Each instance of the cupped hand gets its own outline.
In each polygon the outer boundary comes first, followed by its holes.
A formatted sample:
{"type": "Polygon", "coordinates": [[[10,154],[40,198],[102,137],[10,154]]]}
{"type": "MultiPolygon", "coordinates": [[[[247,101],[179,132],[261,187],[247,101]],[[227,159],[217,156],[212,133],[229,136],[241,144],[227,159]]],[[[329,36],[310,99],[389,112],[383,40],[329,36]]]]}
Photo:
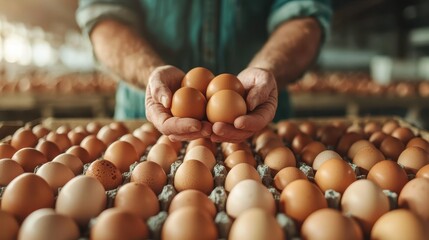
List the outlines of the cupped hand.
{"type": "Polygon", "coordinates": [[[190,118],[180,118],[172,116],[170,109],[173,93],[178,89],[185,74],[182,70],[170,65],[157,67],[151,74],[146,89],[146,96],[145,100],[146,114],[147,119],[163,134],[168,136],[172,141],[186,141],[210,136],[212,131],[212,125],[208,122],[190,118]]]}
{"type": "Polygon", "coordinates": [[[241,142],[252,136],[255,133],[262,129],[273,120],[277,108],[278,98],[278,93],[276,81],[274,75],[269,71],[259,68],[250,67],[245,69],[237,76],[243,85],[247,92],[246,101],[248,112],[247,114],[236,118],[233,124],[230,124],[219,122],[214,123],[212,127],[213,134],[211,136],[211,140],[217,142],[241,142]]]}

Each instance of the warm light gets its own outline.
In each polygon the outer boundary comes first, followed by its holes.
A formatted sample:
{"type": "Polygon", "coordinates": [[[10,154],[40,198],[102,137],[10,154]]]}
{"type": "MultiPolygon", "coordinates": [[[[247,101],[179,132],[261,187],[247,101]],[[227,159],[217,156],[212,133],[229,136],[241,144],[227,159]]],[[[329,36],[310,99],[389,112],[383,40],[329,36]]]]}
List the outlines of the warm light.
{"type": "Polygon", "coordinates": [[[10,34],[12,35],[7,36],[4,41],[4,58],[7,62],[14,63],[18,63],[24,65],[28,65],[31,61],[31,48],[27,39],[15,34],[10,34]]]}
{"type": "Polygon", "coordinates": [[[2,61],[3,57],[3,41],[0,35],[0,61],[2,61]]]}
{"type": "Polygon", "coordinates": [[[33,58],[32,60],[35,65],[39,67],[42,67],[53,64],[55,61],[54,51],[49,43],[43,40],[38,40],[33,43],[33,58]]]}

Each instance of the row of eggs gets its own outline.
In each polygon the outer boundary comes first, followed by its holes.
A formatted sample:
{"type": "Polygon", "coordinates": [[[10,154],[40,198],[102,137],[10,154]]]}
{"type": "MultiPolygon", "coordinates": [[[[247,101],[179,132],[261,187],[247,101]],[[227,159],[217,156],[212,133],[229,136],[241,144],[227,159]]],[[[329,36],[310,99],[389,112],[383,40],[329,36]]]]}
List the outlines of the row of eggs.
{"type": "MultiPolygon", "coordinates": [[[[197,215],[202,211],[194,211],[190,210],[178,212],[189,212],[179,216],[171,214],[165,219],[165,229],[169,226],[183,226],[184,220],[187,214],[196,216],[194,220],[201,217],[206,220],[195,221],[201,224],[208,223],[205,227],[195,224],[195,229],[213,229],[211,230],[198,231],[194,233],[201,237],[203,233],[211,234],[215,238],[227,236],[233,240],[234,233],[240,234],[256,234],[248,230],[241,232],[242,227],[236,227],[242,225],[244,229],[249,228],[249,224],[260,226],[266,226],[265,233],[270,235],[274,232],[278,232],[280,237],[293,235],[292,231],[281,231],[281,226],[274,218],[274,213],[283,213],[288,217],[293,218],[293,223],[297,225],[297,229],[301,229],[301,237],[308,239],[318,239],[310,236],[316,232],[310,223],[317,220],[310,221],[310,219],[324,218],[325,214],[329,215],[331,219],[339,218],[351,223],[342,223],[354,227],[350,229],[357,229],[360,231],[346,231],[346,233],[356,232],[357,239],[364,234],[370,234],[370,230],[378,218],[383,215],[388,216],[386,212],[390,209],[386,196],[382,194],[381,187],[373,183],[377,180],[370,181],[362,180],[356,181],[360,176],[358,171],[365,172],[365,168],[354,164],[349,164],[340,157],[326,156],[325,155],[336,153],[326,149],[331,147],[338,148],[338,144],[332,146],[327,144],[325,148],[315,155],[312,165],[303,160],[305,145],[300,152],[296,145],[294,139],[299,139],[300,134],[304,133],[303,128],[296,132],[291,141],[286,137],[285,130],[291,126],[298,125],[286,120],[276,125],[277,131],[270,129],[263,130],[253,138],[251,143],[232,144],[222,143],[218,150],[214,144],[206,140],[201,140],[193,141],[188,144],[186,149],[184,149],[182,143],[175,143],[169,142],[165,136],[159,136],[150,124],[145,124],[140,128],[136,129],[131,135],[135,137],[130,139],[138,140],[146,139],[146,147],[139,148],[144,150],[134,158],[134,153],[131,148],[125,149],[120,149],[121,143],[115,139],[123,138],[128,133],[121,123],[115,123],[103,128],[99,126],[94,137],[90,138],[101,140],[96,143],[105,143],[106,150],[99,151],[98,154],[104,152],[103,159],[94,160],[101,155],[94,154],[95,158],[88,160],[83,171],[85,175],[89,175],[100,181],[93,181],[93,178],[87,178],[82,176],[73,178],[61,191],[56,200],[56,211],[71,217],[82,227],[86,227],[90,219],[96,216],[100,213],[98,209],[104,210],[106,205],[105,200],[99,200],[97,206],[91,205],[89,199],[93,200],[102,199],[105,191],[111,189],[116,190],[115,204],[118,199],[124,199],[118,196],[124,195],[119,190],[134,189],[133,194],[145,192],[146,200],[150,194],[155,201],[155,204],[150,205],[149,201],[144,204],[142,202],[143,197],[138,198],[140,202],[134,205],[130,204],[129,200],[124,202],[123,206],[128,206],[132,213],[141,212],[151,212],[151,206],[159,207],[146,216],[140,216],[148,222],[150,218],[160,214],[160,208],[156,200],[156,195],[160,194],[158,198],[161,198],[162,190],[169,186],[173,186],[173,192],[185,193],[190,189],[197,189],[199,193],[204,193],[204,197],[210,194],[211,204],[215,203],[217,212],[217,216],[222,216],[223,210],[226,210],[228,221],[230,223],[234,222],[235,228],[229,224],[226,231],[229,235],[217,229],[212,214],[209,222],[206,218],[197,215]],[[320,189],[324,190],[323,181],[328,182],[324,189],[333,189],[343,195],[342,201],[349,204],[351,210],[346,214],[351,214],[355,218],[346,218],[340,211],[334,210],[333,212],[328,209],[319,213],[320,217],[308,217],[319,210],[326,208],[328,204],[320,189]],[[215,198],[219,187],[223,188],[228,195],[224,204],[215,198]],[[79,220],[79,216],[73,216],[72,211],[77,209],[77,206],[82,206],[81,213],[89,214],[83,220],[79,220]],[[255,219],[265,219],[265,221],[246,221],[247,217],[239,217],[248,215],[259,216],[255,219]],[[136,174],[139,169],[144,169],[149,173],[159,173],[146,178],[144,173],[136,174]],[[245,210],[257,207],[268,211],[255,211],[244,214],[245,210]],[[112,129],[119,129],[122,128],[124,131],[112,138],[112,129]],[[91,182],[94,187],[86,190],[81,190],[85,185],[90,184],[85,182],[91,182]],[[118,159],[108,154],[113,152],[120,152],[118,159]],[[341,175],[352,177],[354,181],[345,181],[341,175]],[[368,201],[363,201],[361,196],[364,191],[367,195],[368,201]],[[359,214],[371,212],[372,216],[367,216],[357,217],[359,214]],[[302,171],[310,166],[310,170],[316,171],[315,177],[310,171],[302,171]],[[336,184],[347,185],[343,189],[337,188],[336,184]],[[69,198],[68,200],[61,200],[61,193],[69,198]],[[127,179],[135,183],[127,184],[123,179],[127,179]],[[85,206],[99,213],[95,213],[83,207],[85,206]],[[125,160],[124,156],[130,157],[134,160],[125,160]],[[297,178],[301,178],[305,181],[293,181],[297,178]],[[81,201],[72,199],[73,197],[78,198],[80,195],[81,201]],[[141,162],[137,158],[143,154],[141,162]],[[135,184],[137,182],[143,182],[147,185],[139,184],[135,184]],[[313,197],[308,202],[308,194],[313,197]],[[116,180],[121,179],[115,183],[108,180],[116,180]],[[357,228],[356,222],[363,226],[357,228]],[[152,170],[147,170],[149,168],[142,166],[150,166],[152,170]],[[158,183],[158,187],[156,188],[153,183],[158,183]],[[320,166],[318,167],[314,164],[319,162],[320,166]],[[142,190],[142,186],[146,186],[146,190],[142,190]],[[268,226],[274,227],[276,229],[269,229],[268,226]],[[122,163],[124,167],[120,168],[115,166],[121,166],[122,163]],[[58,204],[63,201],[67,203],[64,204],[58,204]],[[300,170],[295,166],[301,166],[300,170]],[[123,183],[118,190],[117,187],[123,183]],[[99,186],[97,191],[95,185],[99,186]],[[132,171],[128,172],[131,166],[132,171]],[[338,171],[338,169],[343,169],[343,171],[338,171]],[[377,197],[369,196],[372,194],[377,197]],[[120,174],[111,174],[116,172],[120,174]],[[140,211],[137,210],[140,205],[140,211]],[[107,176],[106,180],[102,179],[107,176]],[[260,184],[262,181],[265,185],[260,184]],[[317,185],[312,184],[314,181],[317,185]],[[233,187],[237,184],[237,188],[233,187]]],[[[70,129],[59,128],[56,132],[52,132],[44,131],[45,133],[39,142],[52,142],[47,139],[56,139],[54,141],[58,146],[62,142],[68,142],[60,139],[59,135],[63,136],[67,132],[66,136],[73,136],[72,132],[81,132],[80,128],[70,129]],[[57,135],[57,139],[52,137],[57,135]]],[[[415,215],[420,216],[425,220],[427,212],[424,208],[422,211],[420,204],[415,204],[416,209],[409,205],[412,211],[410,212],[403,209],[388,212],[392,215],[408,216],[413,219],[418,219],[415,215]],[[420,210],[416,210],[418,206],[420,210]]],[[[4,152],[5,146],[14,146],[19,149],[14,155],[18,152],[28,148],[25,144],[19,145],[17,138],[25,132],[29,135],[32,135],[28,132],[36,133],[44,127],[35,127],[29,131],[17,131],[15,135],[11,138],[10,144],[2,144],[0,148],[0,153],[4,152]]],[[[408,192],[409,198],[403,197],[409,202],[412,198],[422,202],[427,197],[427,193],[416,193],[411,190],[417,186],[428,186],[424,180],[414,181],[408,188],[408,192]]],[[[185,231],[186,227],[180,227],[172,229],[170,227],[168,231],[164,229],[163,234],[174,234],[175,237],[181,236],[179,229],[185,231]]],[[[2,199],[2,210],[3,210],[5,199],[7,195],[11,196],[14,192],[19,192],[9,185],[6,189],[2,199]],[[12,189],[9,194],[7,194],[8,189],[12,189]]],[[[55,159],[65,154],[58,154],[45,164],[57,162],[61,162],[72,169],[71,161],[59,161],[55,159]]],[[[100,232],[109,232],[106,228],[100,227],[104,221],[99,220],[101,223],[93,227],[92,237],[97,236],[96,229],[104,229],[100,232]]],[[[36,177],[28,174],[21,174],[19,178],[26,179],[31,182],[36,182],[39,180],[28,180],[36,177]]],[[[121,212],[110,211],[117,208],[105,210],[107,216],[125,214],[121,212]]],[[[12,155],[10,158],[23,165],[30,161],[22,160],[12,155]]],[[[350,126],[343,136],[349,136],[349,133],[357,133],[357,131],[352,131],[350,126]]],[[[325,140],[323,142],[328,143],[328,137],[323,137],[317,136],[313,139],[325,140]]],[[[89,141],[82,141],[89,136],[85,136],[79,143],[81,147],[85,149],[83,144],[89,141]]],[[[167,200],[167,205],[161,208],[163,211],[169,209],[170,202],[167,200]]],[[[66,151],[76,147],[65,146],[60,151],[66,151]]],[[[259,234],[263,234],[265,230],[258,228],[254,228],[259,234]]],[[[419,236],[418,226],[420,225],[415,225],[413,230],[419,236]]],[[[89,130],[95,124],[88,124],[84,129],[89,130]]],[[[320,141],[312,141],[306,144],[316,143],[325,144],[320,141]]],[[[83,165],[83,160],[82,165],[76,175],[82,173],[83,165]]],[[[167,194],[172,199],[176,199],[175,194],[167,194]]],[[[22,217],[18,217],[18,221],[23,221],[27,214],[22,217]]],[[[350,143],[349,150],[354,148],[351,146],[359,140],[350,143]]],[[[137,146],[128,141],[130,144],[121,144],[128,146],[137,146]]],[[[381,163],[386,162],[379,159],[373,166],[377,163],[381,163]]],[[[342,202],[341,208],[343,212],[346,211],[342,202]]],[[[424,139],[420,138],[420,143],[426,143],[424,139]]],[[[165,239],[170,239],[169,235],[163,235],[165,239]]],[[[89,151],[96,149],[96,147],[89,147],[89,151]]],[[[44,165],[36,170],[38,174],[44,165]]],[[[0,164],[2,164],[10,161],[2,160],[0,164]]],[[[425,149],[424,145],[420,144],[420,148],[425,149]]],[[[25,185],[24,180],[21,180],[21,185],[25,185]]],[[[186,235],[188,240],[193,235],[186,235]]],[[[389,159],[388,163],[396,163],[389,159]]],[[[204,202],[204,200],[198,200],[197,203],[204,202]]],[[[422,180],[426,174],[421,174],[422,180]]],[[[33,183],[32,189],[37,189],[33,183]]],[[[134,232],[127,229],[127,233],[134,232]]],[[[320,232],[316,235],[324,236],[320,232]]],[[[27,136],[23,139],[32,139],[27,136]]],[[[45,196],[40,193],[36,196],[45,196]]],[[[337,143],[344,142],[339,139],[337,143]]],[[[31,197],[28,197],[26,205],[31,197]]],[[[120,234],[126,234],[122,230],[120,234]]],[[[146,230],[145,236],[149,236],[146,230]]],[[[58,179],[58,176],[51,179],[58,179]]],[[[321,135],[321,133],[316,133],[316,135],[321,135]]],[[[31,170],[31,166],[26,168],[31,170]]],[[[124,240],[126,235],[122,235],[124,240]]],[[[26,172],[32,172],[34,169],[26,172]]],[[[98,239],[107,239],[102,237],[98,239]]],[[[389,134],[385,131],[386,136],[389,134]]],[[[138,142],[134,140],[134,144],[138,142]]],[[[70,153],[66,156],[70,157],[70,153]]],[[[410,139],[406,142],[409,143],[410,139]]]]}

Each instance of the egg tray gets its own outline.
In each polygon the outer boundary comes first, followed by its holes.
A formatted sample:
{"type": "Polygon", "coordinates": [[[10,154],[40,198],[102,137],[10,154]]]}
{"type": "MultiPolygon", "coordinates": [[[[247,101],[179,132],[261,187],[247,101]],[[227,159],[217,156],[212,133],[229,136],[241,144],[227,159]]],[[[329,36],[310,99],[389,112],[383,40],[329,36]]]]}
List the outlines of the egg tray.
{"type": "MultiPolygon", "coordinates": [[[[217,226],[219,239],[227,239],[233,220],[226,212],[226,208],[227,192],[224,187],[227,170],[223,163],[223,156],[221,152],[221,146],[219,145],[217,150],[216,159],[216,164],[212,172],[214,184],[214,188],[209,196],[215,205],[217,210],[217,214],[214,220],[217,226]]],[[[170,171],[167,176],[167,182],[162,191],[158,196],[158,200],[160,205],[160,212],[156,215],[149,218],[146,222],[150,232],[151,239],[160,239],[162,226],[168,216],[168,209],[172,199],[177,193],[173,184],[174,176],[178,168],[183,161],[187,144],[184,144],[178,155],[178,159],[171,165],[170,171]]],[[[312,121],[320,125],[331,123],[336,120],[352,124],[362,124],[368,121],[375,121],[382,122],[392,119],[397,120],[401,126],[405,126],[413,130],[415,134],[423,137],[427,140],[428,133],[415,127],[398,117],[378,117],[376,118],[336,118],[322,119],[318,118],[304,119],[291,119],[291,121],[299,122],[306,121],[312,121]]],[[[264,164],[261,156],[255,151],[254,146],[251,146],[257,165],[257,171],[261,178],[262,182],[273,195],[278,210],[279,209],[280,193],[273,185],[273,179],[268,166],[264,164]]],[[[73,127],[80,125],[86,124],[92,121],[97,121],[103,125],[112,122],[112,119],[82,119],[78,120],[74,119],[59,120],[53,119],[45,119],[41,123],[51,129],[59,128],[59,126],[66,125],[73,127]]],[[[286,234],[287,239],[300,239],[298,231],[294,221],[285,214],[278,211],[275,218],[286,234]]],[[[137,164],[147,160],[147,155],[150,150],[151,146],[149,146],[139,161],[131,165],[129,171],[122,174],[123,181],[121,185],[112,190],[106,191],[107,200],[108,198],[106,209],[113,207],[115,197],[119,188],[130,181],[131,172],[137,164]]],[[[333,190],[326,190],[325,197],[330,208],[339,209],[340,204],[341,194],[333,190]]],[[[296,155],[297,163],[297,167],[307,176],[309,180],[314,182],[314,171],[312,167],[303,162],[296,155]]],[[[397,194],[388,190],[383,191],[389,198],[391,210],[397,208],[397,194]]],[[[94,217],[89,223],[87,228],[82,230],[80,240],[89,240],[89,233],[92,226],[98,220],[94,217]]],[[[137,119],[136,121],[124,122],[131,131],[146,121],[137,119]]],[[[357,179],[363,179],[367,177],[362,174],[357,166],[348,161],[355,173],[357,179]]],[[[7,187],[0,187],[0,204],[4,189],[7,187]]],[[[83,175],[89,167],[90,163],[84,164],[83,175]]],[[[275,130],[277,125],[273,123],[269,126],[275,130]]],[[[409,179],[413,179],[414,175],[409,175],[409,179]]],[[[35,121],[27,124],[35,125],[35,121]]],[[[287,142],[283,143],[287,146],[287,142]]]]}
{"type": "MultiPolygon", "coordinates": [[[[223,164],[223,159],[222,154],[216,154],[217,162],[212,172],[214,181],[214,188],[209,196],[215,205],[217,210],[217,214],[214,220],[217,226],[219,239],[227,239],[233,220],[226,211],[227,192],[224,187],[225,178],[228,172],[223,164]]],[[[170,172],[167,176],[167,182],[162,191],[158,196],[160,207],[160,212],[156,215],[149,218],[146,222],[150,232],[151,239],[160,239],[162,226],[168,216],[168,209],[171,202],[174,197],[178,192],[175,190],[173,182],[175,173],[183,160],[186,145],[184,145],[176,161],[171,166],[170,172]]],[[[254,152],[254,156],[257,162],[257,170],[261,178],[262,182],[273,195],[278,210],[280,198],[280,192],[272,185],[273,178],[267,165],[264,164],[260,155],[254,152]]],[[[294,221],[289,217],[283,213],[277,211],[276,216],[276,220],[286,234],[287,239],[300,239],[298,231],[294,221]]],[[[330,208],[339,209],[340,205],[341,194],[333,190],[326,190],[325,197],[330,208]]],[[[123,173],[123,182],[121,186],[129,182],[131,173],[135,166],[141,162],[146,161],[147,154],[150,149],[150,146],[139,161],[130,166],[130,171],[123,173]]],[[[310,181],[314,181],[314,170],[303,162],[298,161],[298,168],[303,171],[310,181]]],[[[114,199],[120,186],[112,190],[106,191],[107,199],[107,208],[113,207],[114,199]]],[[[383,191],[389,198],[391,209],[395,209],[397,201],[397,194],[388,190],[383,191]]],[[[95,218],[90,221],[88,228],[83,234],[81,240],[89,240],[89,231],[97,219],[95,218]]],[[[356,165],[349,163],[353,168],[358,179],[362,179],[367,176],[361,175],[356,165]]],[[[84,174],[89,164],[84,165],[84,174]]],[[[217,152],[220,153],[220,148],[217,152]]]]}

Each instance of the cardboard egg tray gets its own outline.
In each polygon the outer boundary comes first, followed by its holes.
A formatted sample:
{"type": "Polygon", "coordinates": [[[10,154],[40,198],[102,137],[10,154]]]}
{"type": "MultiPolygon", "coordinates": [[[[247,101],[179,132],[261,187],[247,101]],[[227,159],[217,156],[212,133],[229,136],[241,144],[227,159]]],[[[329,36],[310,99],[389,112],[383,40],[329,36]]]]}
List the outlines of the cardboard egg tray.
{"type": "MultiPolygon", "coordinates": [[[[217,209],[217,214],[214,220],[218,228],[218,239],[227,239],[233,220],[226,211],[227,192],[224,187],[225,179],[228,173],[223,161],[223,156],[219,144],[216,156],[217,162],[212,172],[214,183],[214,188],[208,197],[214,202],[217,209]]],[[[160,239],[162,226],[168,215],[168,209],[171,201],[177,193],[174,187],[173,180],[176,172],[183,160],[187,144],[185,143],[178,155],[177,159],[171,166],[167,182],[162,191],[158,196],[160,207],[160,212],[156,215],[149,218],[146,222],[150,231],[151,239],[160,239]]],[[[411,129],[415,134],[429,140],[429,133],[415,127],[398,117],[368,117],[366,118],[321,118],[291,119],[291,121],[301,122],[310,120],[319,125],[329,124],[335,121],[341,121],[350,124],[362,124],[368,121],[373,121],[384,122],[391,119],[397,120],[401,126],[405,126],[411,129]]],[[[40,123],[49,129],[54,130],[61,126],[65,125],[71,128],[91,122],[96,121],[103,125],[107,124],[113,121],[112,119],[59,119],[49,118],[27,123],[27,126],[33,126],[40,123]]],[[[277,208],[280,200],[280,193],[273,185],[273,177],[268,166],[264,164],[261,156],[254,150],[254,146],[251,146],[257,163],[257,170],[261,178],[262,182],[273,195],[277,208]]],[[[293,220],[282,212],[277,211],[276,218],[277,221],[286,234],[287,239],[300,239],[298,230],[293,220]]],[[[150,145],[139,161],[131,165],[129,171],[122,174],[123,180],[122,184],[117,188],[112,190],[106,191],[107,199],[107,208],[113,207],[114,199],[119,188],[130,181],[131,172],[139,162],[146,161],[147,155],[151,147],[150,145]]],[[[325,191],[325,197],[330,208],[339,209],[341,194],[332,190],[325,191]]],[[[314,181],[314,170],[303,162],[299,161],[299,157],[297,157],[297,167],[304,172],[310,181],[314,181]]],[[[130,121],[123,121],[130,131],[134,130],[143,124],[146,120],[134,120],[130,121]]],[[[396,209],[397,194],[391,191],[385,190],[385,194],[389,197],[391,209],[396,209]]],[[[80,240],[85,240],[89,239],[89,231],[97,219],[95,218],[90,221],[87,229],[81,235],[80,240]]],[[[358,179],[366,176],[359,174],[359,169],[354,164],[349,163],[353,168],[358,179]]],[[[83,175],[89,167],[90,163],[84,164],[83,175]]],[[[0,187],[0,204],[2,194],[6,187],[0,187]]],[[[276,124],[272,123],[270,127],[276,130],[276,124]]],[[[10,136],[0,141],[8,141],[10,136]]]]}

